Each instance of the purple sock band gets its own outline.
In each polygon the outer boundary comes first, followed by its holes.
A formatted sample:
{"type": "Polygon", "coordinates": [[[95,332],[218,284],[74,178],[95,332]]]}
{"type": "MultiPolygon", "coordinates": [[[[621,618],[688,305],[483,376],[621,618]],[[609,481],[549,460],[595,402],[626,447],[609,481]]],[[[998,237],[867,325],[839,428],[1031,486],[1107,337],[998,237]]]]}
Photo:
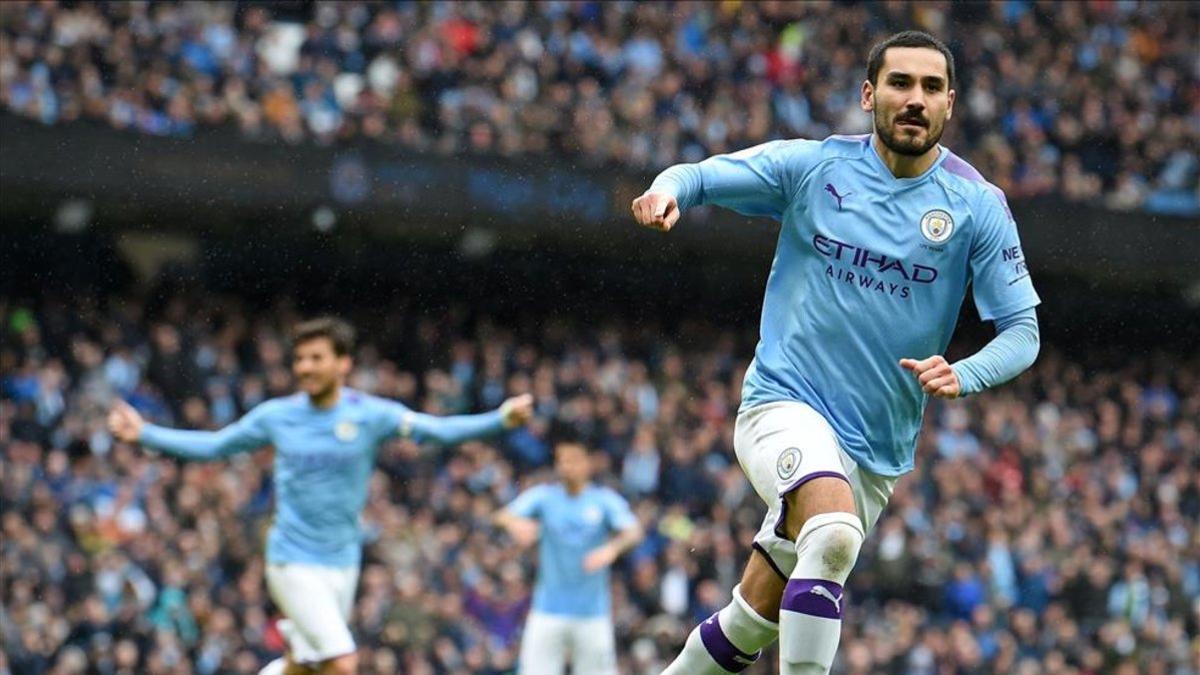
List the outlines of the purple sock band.
{"type": "Polygon", "coordinates": [[[841,620],[842,610],[843,587],[835,582],[819,579],[790,579],[786,585],[781,604],[781,609],[813,616],[837,620],[841,620]]]}
{"type": "Polygon", "coordinates": [[[703,645],[716,663],[724,670],[735,673],[741,672],[758,659],[758,652],[752,655],[741,651],[732,643],[724,633],[719,624],[718,615],[714,614],[700,625],[700,635],[703,645]]]}

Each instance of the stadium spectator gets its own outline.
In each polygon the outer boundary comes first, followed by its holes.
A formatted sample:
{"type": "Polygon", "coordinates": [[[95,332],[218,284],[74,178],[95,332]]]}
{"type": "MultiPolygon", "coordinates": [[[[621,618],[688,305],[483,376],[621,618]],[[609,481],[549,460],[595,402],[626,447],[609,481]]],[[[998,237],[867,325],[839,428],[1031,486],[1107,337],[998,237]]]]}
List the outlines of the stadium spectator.
{"type": "Polygon", "coordinates": [[[816,137],[869,130],[869,119],[858,110],[860,65],[870,45],[896,30],[919,28],[935,33],[953,47],[960,72],[958,123],[945,141],[1014,199],[1054,194],[1116,208],[1193,215],[1200,213],[1200,155],[1195,48],[1200,5],[1184,2],[831,3],[827,2],[636,3],[566,2],[317,2],[308,16],[279,15],[252,3],[0,3],[0,107],[50,125],[88,118],[140,133],[187,136],[204,126],[231,126],[253,139],[330,143],[360,135],[424,151],[519,156],[553,154],[647,171],[783,137],[816,137]]]}
{"type": "MultiPolygon", "coordinates": [[[[1188,673],[1200,669],[1200,367],[1193,356],[1136,355],[1113,367],[1047,346],[1031,372],[996,392],[930,406],[917,471],[905,477],[859,560],[837,672],[1188,673]]],[[[279,363],[282,332],[296,317],[288,302],[252,311],[233,298],[194,292],[156,304],[141,298],[90,297],[0,307],[0,673],[115,673],[252,673],[283,650],[277,611],[267,600],[259,551],[271,510],[270,454],[263,452],[207,466],[157,458],[107,438],[103,420],[110,398],[123,394],[157,421],[216,428],[222,407],[238,416],[261,399],[279,363]],[[172,341],[177,337],[176,370],[193,372],[195,387],[168,394],[151,364],[172,341]]],[[[724,604],[763,514],[731,454],[731,427],[752,335],[697,322],[684,341],[618,322],[600,331],[568,319],[512,325],[387,309],[391,330],[379,326],[381,307],[351,317],[371,339],[359,349],[354,384],[438,415],[484,409],[514,387],[533,381],[540,410],[593,440],[602,480],[629,498],[648,538],[613,567],[615,621],[622,673],[656,673],[679,648],[693,623],[724,604]]],[[[352,621],[365,673],[504,673],[512,669],[533,578],[528,559],[487,521],[524,487],[549,477],[549,454],[534,452],[546,430],[535,427],[526,433],[436,456],[405,440],[382,449],[365,513],[368,526],[362,581],[352,621]]],[[[748,672],[769,672],[768,656],[748,672]]]]}

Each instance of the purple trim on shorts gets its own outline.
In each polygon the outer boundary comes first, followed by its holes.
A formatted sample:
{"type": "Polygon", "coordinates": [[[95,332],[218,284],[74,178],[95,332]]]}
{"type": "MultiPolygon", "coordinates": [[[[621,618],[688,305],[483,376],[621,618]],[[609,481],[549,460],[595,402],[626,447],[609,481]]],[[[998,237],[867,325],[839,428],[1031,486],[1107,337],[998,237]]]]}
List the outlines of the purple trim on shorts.
{"type": "Polygon", "coordinates": [[[716,663],[724,670],[735,673],[741,672],[757,660],[759,653],[748,654],[738,649],[728,638],[720,627],[718,614],[714,614],[700,625],[700,637],[705,648],[716,663]]]}
{"type": "Polygon", "coordinates": [[[790,579],[785,588],[780,609],[828,619],[840,620],[842,613],[843,587],[835,582],[821,579],[790,579]]]}
{"type": "Polygon", "coordinates": [[[850,484],[848,477],[841,473],[833,471],[817,471],[803,476],[779,493],[782,504],[780,514],[774,527],[775,534],[782,539],[790,541],[782,528],[786,519],[787,507],[786,495],[812,480],[817,478],[828,477],[839,478],[850,484]]]}
{"type": "Polygon", "coordinates": [[[788,577],[775,562],[766,549],[762,545],[757,542],[752,542],[752,549],[758,551],[777,575],[786,582],[788,577]]]}

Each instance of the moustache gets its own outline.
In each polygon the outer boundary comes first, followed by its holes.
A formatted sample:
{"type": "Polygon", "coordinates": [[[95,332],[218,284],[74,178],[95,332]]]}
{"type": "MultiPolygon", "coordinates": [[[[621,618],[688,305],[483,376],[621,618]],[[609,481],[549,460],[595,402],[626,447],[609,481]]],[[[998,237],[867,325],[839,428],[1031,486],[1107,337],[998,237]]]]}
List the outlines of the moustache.
{"type": "Polygon", "coordinates": [[[917,125],[923,127],[928,127],[928,121],[919,115],[912,115],[908,116],[899,116],[895,119],[895,123],[908,123],[917,125]]]}

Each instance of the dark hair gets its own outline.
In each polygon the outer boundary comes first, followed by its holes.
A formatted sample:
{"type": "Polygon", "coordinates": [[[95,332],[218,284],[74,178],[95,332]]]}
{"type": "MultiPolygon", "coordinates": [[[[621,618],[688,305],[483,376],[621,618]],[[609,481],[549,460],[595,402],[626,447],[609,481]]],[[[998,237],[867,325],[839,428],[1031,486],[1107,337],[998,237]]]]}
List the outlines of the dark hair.
{"type": "Polygon", "coordinates": [[[933,49],[940,52],[945,58],[947,66],[947,89],[953,88],[956,79],[954,58],[950,50],[942,41],[927,33],[920,31],[902,31],[873,46],[868,57],[867,72],[867,79],[874,86],[883,63],[887,49],[894,47],[912,47],[933,49]]]}
{"type": "Polygon", "coordinates": [[[550,424],[546,434],[546,439],[556,451],[558,447],[565,445],[569,445],[582,447],[586,453],[591,451],[584,436],[578,429],[568,422],[560,419],[555,419],[550,424]]]}
{"type": "Polygon", "coordinates": [[[333,317],[319,317],[298,324],[293,328],[291,340],[293,349],[299,344],[312,340],[322,338],[329,340],[337,356],[348,356],[354,348],[355,336],[355,330],[350,324],[343,320],[333,317]]]}

